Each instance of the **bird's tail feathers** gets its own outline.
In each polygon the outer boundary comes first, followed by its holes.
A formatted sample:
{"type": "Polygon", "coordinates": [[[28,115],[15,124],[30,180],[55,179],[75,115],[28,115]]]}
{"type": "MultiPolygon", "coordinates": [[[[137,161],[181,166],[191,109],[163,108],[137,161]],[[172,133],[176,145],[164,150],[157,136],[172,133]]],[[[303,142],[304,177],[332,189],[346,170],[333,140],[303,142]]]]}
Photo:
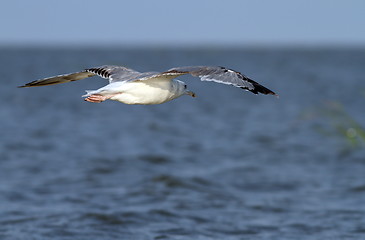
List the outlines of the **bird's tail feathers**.
{"type": "Polygon", "coordinates": [[[91,94],[95,94],[99,91],[95,90],[86,90],[86,94],[81,96],[83,97],[87,97],[93,95],[91,94]]]}

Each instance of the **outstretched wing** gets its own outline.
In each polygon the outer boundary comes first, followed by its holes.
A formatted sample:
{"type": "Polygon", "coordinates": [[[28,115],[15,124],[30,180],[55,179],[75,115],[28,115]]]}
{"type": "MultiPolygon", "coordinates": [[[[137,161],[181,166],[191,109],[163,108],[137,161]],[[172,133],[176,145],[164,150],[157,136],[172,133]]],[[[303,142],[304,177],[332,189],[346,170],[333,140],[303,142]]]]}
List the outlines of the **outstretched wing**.
{"type": "Polygon", "coordinates": [[[172,79],[179,76],[186,74],[190,74],[193,76],[199,77],[202,81],[212,81],[220,83],[232,85],[252,92],[256,94],[260,93],[265,94],[277,95],[276,93],[254,81],[241,73],[224,67],[197,66],[189,66],[187,67],[181,67],[173,68],[165,72],[153,75],[148,78],[139,80],[147,80],[147,79],[160,76],[168,79],[172,79]]]}
{"type": "Polygon", "coordinates": [[[19,87],[31,87],[51,85],[70,82],[75,81],[94,76],[99,76],[106,79],[109,79],[109,82],[122,81],[126,81],[133,80],[138,77],[141,73],[125,67],[119,66],[106,65],[104,66],[86,69],[83,71],[74,73],[59,75],[52,77],[42,79],[31,82],[19,87]]]}

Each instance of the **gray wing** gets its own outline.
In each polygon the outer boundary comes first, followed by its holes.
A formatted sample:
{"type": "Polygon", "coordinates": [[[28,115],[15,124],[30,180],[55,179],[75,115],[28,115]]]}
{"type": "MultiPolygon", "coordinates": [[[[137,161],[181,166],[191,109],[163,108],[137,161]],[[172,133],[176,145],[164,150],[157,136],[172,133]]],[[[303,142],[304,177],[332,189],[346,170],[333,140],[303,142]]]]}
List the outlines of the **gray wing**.
{"type": "Polygon", "coordinates": [[[94,76],[99,76],[109,80],[109,82],[123,81],[127,81],[134,80],[139,77],[141,73],[125,67],[119,66],[106,65],[104,66],[86,69],[83,71],[74,73],[59,75],[52,77],[42,79],[31,82],[19,87],[31,87],[51,85],[70,82],[75,81],[94,76]]]}
{"type": "Polygon", "coordinates": [[[254,81],[243,74],[239,72],[224,67],[198,66],[190,66],[186,67],[181,67],[173,68],[161,74],[166,74],[170,75],[175,74],[176,77],[180,75],[186,74],[190,74],[193,76],[199,77],[202,81],[213,81],[219,83],[227,84],[235,86],[252,92],[255,94],[261,93],[264,94],[278,95],[276,93],[254,81]]]}
{"type": "Polygon", "coordinates": [[[203,81],[212,81],[220,83],[232,85],[252,92],[256,94],[260,93],[267,94],[275,95],[277,94],[256,82],[239,72],[224,67],[198,66],[190,66],[186,67],[181,67],[173,68],[165,72],[151,74],[138,80],[148,80],[154,78],[165,78],[166,80],[170,80],[179,76],[187,74],[198,77],[203,81]]]}

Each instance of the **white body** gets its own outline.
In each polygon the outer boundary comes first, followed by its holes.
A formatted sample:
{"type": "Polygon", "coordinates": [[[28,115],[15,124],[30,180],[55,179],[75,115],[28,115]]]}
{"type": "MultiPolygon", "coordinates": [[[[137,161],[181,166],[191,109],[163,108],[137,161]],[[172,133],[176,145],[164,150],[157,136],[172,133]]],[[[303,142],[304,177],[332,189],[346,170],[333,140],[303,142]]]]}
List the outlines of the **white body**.
{"type": "Polygon", "coordinates": [[[187,94],[186,87],[185,83],[178,80],[167,80],[164,78],[157,78],[153,79],[149,79],[148,81],[138,81],[140,80],[129,82],[113,82],[97,90],[93,91],[87,91],[87,94],[82,97],[86,97],[94,94],[101,95],[107,97],[111,100],[118,101],[127,104],[161,104],[179,97],[182,95],[187,94]]]}

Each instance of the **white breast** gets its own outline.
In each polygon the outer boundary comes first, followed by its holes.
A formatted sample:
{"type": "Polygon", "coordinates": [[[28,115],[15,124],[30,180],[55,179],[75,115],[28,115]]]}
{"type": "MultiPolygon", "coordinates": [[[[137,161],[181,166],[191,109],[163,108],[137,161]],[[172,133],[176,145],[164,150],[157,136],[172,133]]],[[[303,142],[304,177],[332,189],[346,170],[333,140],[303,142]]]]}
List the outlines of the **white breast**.
{"type": "Polygon", "coordinates": [[[155,79],[150,80],[129,82],[120,84],[117,88],[119,93],[109,99],[114,100],[127,104],[160,104],[172,100],[182,95],[179,92],[178,82],[174,81],[170,81],[155,79]]]}

